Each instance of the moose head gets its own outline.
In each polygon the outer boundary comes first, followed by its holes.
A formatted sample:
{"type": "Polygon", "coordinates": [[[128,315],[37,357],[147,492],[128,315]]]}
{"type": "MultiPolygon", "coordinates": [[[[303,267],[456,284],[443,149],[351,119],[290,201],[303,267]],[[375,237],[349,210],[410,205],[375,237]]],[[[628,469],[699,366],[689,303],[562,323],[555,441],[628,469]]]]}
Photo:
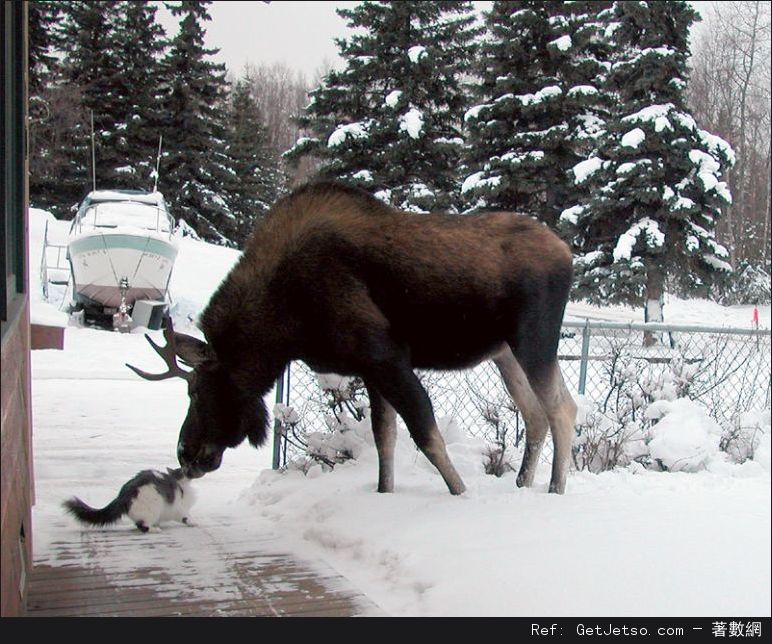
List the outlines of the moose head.
{"type": "Polygon", "coordinates": [[[171,318],[166,318],[164,333],[167,345],[160,347],[146,333],[145,338],[166,363],[168,371],[157,374],[145,372],[131,365],[126,365],[142,378],[153,381],[179,377],[188,382],[189,408],[181,428],[177,448],[178,460],[186,476],[190,478],[197,478],[220,467],[224,449],[237,446],[247,437],[255,447],[264,440],[267,418],[267,413],[260,397],[244,395],[233,379],[227,368],[223,366],[209,344],[194,337],[174,331],[171,318]],[[178,357],[192,371],[182,368],[177,362],[178,357]]]}

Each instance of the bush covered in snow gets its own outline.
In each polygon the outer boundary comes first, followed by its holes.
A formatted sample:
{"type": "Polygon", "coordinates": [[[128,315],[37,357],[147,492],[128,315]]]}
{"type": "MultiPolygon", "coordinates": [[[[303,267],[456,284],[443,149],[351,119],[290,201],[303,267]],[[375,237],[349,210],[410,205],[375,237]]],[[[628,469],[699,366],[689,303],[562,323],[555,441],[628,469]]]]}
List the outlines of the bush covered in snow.
{"type": "Polygon", "coordinates": [[[767,467],[769,466],[769,451],[772,420],[769,410],[746,412],[740,416],[734,426],[724,429],[720,442],[720,449],[728,454],[729,458],[736,463],[742,463],[748,460],[761,460],[763,466],[765,458],[767,467]]]}
{"type": "Polygon", "coordinates": [[[698,404],[686,398],[680,398],[674,401],[662,400],[652,403],[646,410],[646,418],[656,421],[649,431],[649,438],[647,444],[651,466],[666,471],[675,471],[694,472],[704,469],[707,465],[718,453],[721,434],[721,428],[698,404]]]}
{"type": "Polygon", "coordinates": [[[302,449],[298,457],[287,462],[289,467],[311,473],[317,465],[321,465],[322,470],[330,470],[336,465],[350,459],[356,459],[368,443],[373,443],[369,411],[369,403],[363,381],[359,378],[346,377],[335,374],[317,374],[318,385],[323,394],[325,410],[323,417],[326,428],[320,428],[300,434],[295,431],[296,426],[300,419],[294,409],[281,405],[276,405],[275,414],[286,436],[290,433],[302,449]]]}
{"type": "Polygon", "coordinates": [[[608,384],[603,400],[593,400],[580,396],[576,428],[577,433],[573,448],[574,463],[577,469],[598,472],[629,464],[634,461],[647,465],[651,463],[649,444],[652,418],[646,415],[652,404],[662,400],[673,400],[687,396],[698,369],[697,365],[688,361],[679,353],[674,353],[663,370],[657,363],[636,354],[642,350],[637,347],[631,347],[625,338],[614,338],[609,341],[608,349],[610,354],[603,367],[608,384]]]}

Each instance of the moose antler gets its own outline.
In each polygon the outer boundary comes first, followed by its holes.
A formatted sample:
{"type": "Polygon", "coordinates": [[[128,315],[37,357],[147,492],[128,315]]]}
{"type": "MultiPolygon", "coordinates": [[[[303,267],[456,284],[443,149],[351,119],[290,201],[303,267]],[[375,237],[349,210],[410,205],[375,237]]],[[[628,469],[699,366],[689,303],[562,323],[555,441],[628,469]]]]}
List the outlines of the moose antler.
{"type": "Polygon", "coordinates": [[[161,347],[152,340],[148,334],[144,334],[146,339],[157,353],[161,356],[168,366],[168,371],[158,374],[154,374],[146,372],[126,363],[129,368],[142,378],[153,381],[158,381],[174,377],[180,377],[189,381],[192,372],[183,369],[177,364],[176,347],[173,325],[171,317],[167,317],[163,334],[166,341],[166,346],[161,347]]]}

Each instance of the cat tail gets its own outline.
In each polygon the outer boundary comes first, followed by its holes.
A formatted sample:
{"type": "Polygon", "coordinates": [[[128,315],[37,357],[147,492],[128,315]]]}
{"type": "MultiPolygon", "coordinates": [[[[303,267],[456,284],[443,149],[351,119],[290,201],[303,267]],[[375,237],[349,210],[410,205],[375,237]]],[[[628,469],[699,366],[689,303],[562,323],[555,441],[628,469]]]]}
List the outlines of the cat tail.
{"type": "Polygon", "coordinates": [[[112,524],[116,522],[124,515],[128,513],[129,507],[129,502],[119,496],[103,508],[99,509],[92,508],[76,497],[66,500],[63,504],[64,508],[79,521],[83,523],[99,526],[104,526],[112,524]]]}

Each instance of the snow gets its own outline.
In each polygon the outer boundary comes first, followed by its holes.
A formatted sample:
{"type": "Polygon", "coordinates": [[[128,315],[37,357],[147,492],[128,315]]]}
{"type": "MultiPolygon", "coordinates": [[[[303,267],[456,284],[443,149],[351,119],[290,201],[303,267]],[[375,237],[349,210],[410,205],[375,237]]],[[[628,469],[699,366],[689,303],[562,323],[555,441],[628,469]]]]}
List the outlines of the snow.
{"type": "Polygon", "coordinates": [[[572,168],[575,178],[575,182],[577,185],[581,184],[589,178],[593,174],[599,170],[603,165],[604,161],[598,157],[592,157],[577,164],[572,168]]]}
{"type": "Polygon", "coordinates": [[[334,147],[344,143],[348,137],[356,139],[366,138],[368,136],[367,125],[361,122],[351,123],[352,124],[339,125],[336,129],[330,136],[327,143],[328,147],[334,147]]]}
{"type": "Polygon", "coordinates": [[[486,176],[487,173],[480,171],[467,177],[462,184],[461,193],[464,194],[470,191],[478,189],[481,187],[486,188],[495,187],[499,185],[501,181],[501,176],[486,176]]]}
{"type": "Polygon", "coordinates": [[[392,108],[396,107],[403,92],[399,90],[394,90],[388,94],[385,98],[384,102],[388,107],[392,108]]]}
{"type": "Polygon", "coordinates": [[[721,271],[729,273],[733,272],[731,265],[712,254],[706,254],[703,256],[703,260],[714,268],[721,271]]]}
{"type": "Polygon", "coordinates": [[[95,201],[129,201],[138,202],[154,206],[162,204],[163,200],[162,194],[158,192],[154,192],[141,194],[128,194],[120,191],[102,190],[96,190],[89,193],[88,197],[95,201]]]}
{"type": "Polygon", "coordinates": [[[489,104],[482,104],[471,107],[467,110],[464,115],[464,122],[468,123],[469,121],[477,119],[479,116],[481,111],[492,106],[489,104]]]}
{"type": "Polygon", "coordinates": [[[720,154],[726,157],[730,165],[734,165],[736,162],[736,156],[730,144],[722,138],[716,135],[710,133],[704,130],[698,130],[698,135],[703,143],[710,152],[712,154],[720,154]]]}
{"type": "Polygon", "coordinates": [[[79,221],[82,229],[92,230],[96,227],[100,229],[104,228],[113,231],[117,228],[155,230],[168,233],[170,229],[170,222],[165,210],[146,202],[135,202],[127,200],[125,196],[121,202],[98,201],[90,205],[79,221]]]}
{"type": "Polygon", "coordinates": [[[594,86],[588,85],[578,85],[569,89],[566,96],[585,96],[596,95],[600,92],[594,86]]]}
{"type": "MultiPolygon", "coordinates": [[[[213,544],[200,536],[219,533],[224,556],[238,557],[262,544],[292,554],[308,564],[330,566],[392,616],[524,615],[641,616],[769,615],[770,599],[770,465],[768,421],[761,419],[755,459],[738,466],[709,451],[695,472],[656,472],[633,467],[598,474],[571,472],[565,496],[546,494],[551,469],[546,458],[540,464],[533,489],[517,489],[512,471],[499,478],[483,474],[481,442],[449,419],[439,420],[452,459],[469,489],[459,497],[450,496],[437,472],[417,450],[402,426],[397,432],[395,493],[376,494],[377,458],[366,420],[351,437],[342,431],[337,440],[355,441],[359,457],[325,473],[321,467],[277,473],[270,470],[271,445],[256,450],[245,444],[227,451],[220,469],[193,483],[199,499],[191,511],[196,527],[167,526],[182,547],[164,550],[166,570],[184,570],[193,551],[213,544]]],[[[121,485],[140,469],[173,467],[179,429],[187,409],[186,384],[179,379],[153,383],[136,378],[124,365],[125,361],[155,372],[160,362],[139,331],[123,334],[70,326],[65,329],[65,351],[32,351],[33,452],[36,489],[33,523],[35,556],[53,565],[90,565],[85,554],[58,561],[56,543],[79,543],[84,529],[64,514],[59,503],[74,494],[95,505],[112,499],[121,485]]],[[[171,285],[176,327],[196,333],[192,322],[240,254],[236,251],[183,238],[171,285]]],[[[663,406],[660,424],[669,422],[674,434],[661,449],[666,459],[695,446],[701,450],[714,438],[710,423],[688,404],[663,406]],[[690,423],[691,438],[681,424],[690,423]]],[[[668,321],[750,324],[750,307],[722,307],[707,301],[670,299],[664,304],[668,321]]],[[[147,541],[165,537],[136,535],[137,548],[127,547],[110,564],[118,584],[123,573],[156,564],[147,541]]],[[[568,316],[633,318],[639,310],[569,303],[568,316]]],[[[233,581],[225,571],[212,569],[207,598],[219,598],[233,581]]],[[[31,247],[39,244],[40,216],[31,218],[31,247]]],[[[127,520],[105,531],[135,531],[127,520]]],[[[769,327],[770,308],[761,306],[762,323],[769,327]]],[[[291,408],[278,409],[287,422],[294,420],[291,408]]],[[[160,331],[148,332],[160,342],[160,331]]]]}
{"type": "Polygon", "coordinates": [[[562,89],[558,86],[548,86],[543,88],[534,94],[526,94],[515,97],[520,101],[522,105],[527,106],[539,103],[562,94],[562,89]]]}
{"type": "Polygon", "coordinates": [[[408,49],[408,57],[412,63],[417,63],[428,56],[426,48],[422,46],[418,45],[419,46],[414,46],[408,49]]]}
{"type": "Polygon", "coordinates": [[[400,131],[406,131],[411,138],[415,139],[419,138],[423,129],[423,114],[416,108],[412,107],[408,112],[399,117],[400,131]]]}
{"type": "Polygon", "coordinates": [[[571,37],[568,35],[564,35],[550,42],[549,41],[548,45],[556,48],[559,50],[564,52],[570,49],[573,45],[571,37]]]}
{"type": "Polygon", "coordinates": [[[672,103],[668,103],[666,104],[656,104],[648,106],[640,110],[621,119],[622,122],[638,123],[639,122],[655,122],[659,119],[667,116],[676,109],[672,103]]]}
{"type": "Polygon", "coordinates": [[[652,438],[648,445],[651,457],[669,471],[695,472],[706,468],[712,459],[718,457],[721,428],[706,412],[701,406],[690,400],[681,398],[674,401],[664,400],[656,401],[649,406],[645,414],[647,418],[659,420],[651,430],[652,438]]]}
{"type": "Polygon", "coordinates": [[[621,139],[620,143],[622,147],[632,148],[634,149],[638,148],[645,139],[645,134],[643,130],[639,128],[635,128],[624,135],[621,139]]]}
{"type": "Polygon", "coordinates": [[[576,225],[578,221],[578,217],[585,211],[584,207],[580,205],[577,205],[564,210],[560,213],[560,221],[564,222],[568,222],[573,225],[576,225]]]}
{"type": "Polygon", "coordinates": [[[669,120],[665,116],[661,116],[654,119],[655,131],[657,132],[661,132],[665,130],[673,131],[673,127],[669,120]]]}
{"type": "Polygon", "coordinates": [[[636,168],[638,164],[637,162],[626,162],[617,167],[616,172],[617,175],[623,175],[628,174],[636,168]]]}
{"type": "Polygon", "coordinates": [[[360,170],[352,175],[352,178],[358,180],[368,182],[372,182],[373,178],[371,172],[368,170],[360,170]]]}
{"type": "Polygon", "coordinates": [[[650,248],[661,247],[665,241],[664,233],[662,233],[657,222],[647,217],[644,217],[634,224],[624,233],[619,238],[613,252],[613,257],[615,262],[627,260],[631,259],[632,251],[638,238],[642,233],[646,233],[646,241],[650,248]]]}

